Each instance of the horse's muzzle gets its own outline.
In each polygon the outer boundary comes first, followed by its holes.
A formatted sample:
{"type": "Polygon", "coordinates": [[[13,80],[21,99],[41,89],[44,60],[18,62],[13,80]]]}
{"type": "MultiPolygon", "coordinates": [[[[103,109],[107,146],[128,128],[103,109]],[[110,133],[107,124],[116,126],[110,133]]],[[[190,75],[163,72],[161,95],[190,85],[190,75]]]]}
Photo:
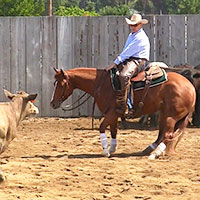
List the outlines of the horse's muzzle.
{"type": "Polygon", "coordinates": [[[58,103],[50,102],[50,106],[54,109],[56,109],[60,107],[60,103],[58,103]]]}

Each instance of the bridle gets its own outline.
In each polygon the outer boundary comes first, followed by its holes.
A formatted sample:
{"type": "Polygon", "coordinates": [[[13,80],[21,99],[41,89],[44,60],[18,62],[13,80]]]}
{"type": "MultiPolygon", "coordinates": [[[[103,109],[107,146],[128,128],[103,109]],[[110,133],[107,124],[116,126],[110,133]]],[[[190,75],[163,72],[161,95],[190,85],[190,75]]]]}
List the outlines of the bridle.
{"type": "MultiPolygon", "coordinates": [[[[79,107],[85,103],[91,96],[90,94],[85,100],[84,100],[79,104],[77,106],[73,106],[80,101],[84,96],[86,96],[87,93],[85,92],[82,96],[81,94],[81,98],[80,96],[76,101],[69,105],[63,106],[65,107],[61,106],[61,107],[63,111],[70,111],[75,109],[79,107]]],[[[65,97],[65,91],[67,88],[69,84],[67,80],[66,81],[63,86],[64,88],[63,87],[63,92],[61,96],[62,103],[64,101],[65,97]]],[[[54,85],[55,86],[57,85],[58,81],[59,80],[55,80],[54,85]]]]}
{"type": "MultiPolygon", "coordinates": [[[[67,85],[67,81],[64,85],[63,92],[61,96],[61,99],[63,103],[65,96],[64,98],[64,94],[68,84],[67,85]]],[[[54,85],[54,87],[56,87],[58,83],[58,80],[55,80],[54,85]]]]}

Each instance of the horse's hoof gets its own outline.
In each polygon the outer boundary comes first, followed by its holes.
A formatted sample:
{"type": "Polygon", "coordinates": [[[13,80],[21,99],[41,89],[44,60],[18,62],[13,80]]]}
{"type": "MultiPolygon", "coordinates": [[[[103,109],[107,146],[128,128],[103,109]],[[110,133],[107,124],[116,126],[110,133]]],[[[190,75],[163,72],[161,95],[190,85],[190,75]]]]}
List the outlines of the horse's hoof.
{"type": "Polygon", "coordinates": [[[104,155],[108,158],[112,157],[111,156],[111,154],[108,152],[108,153],[104,155]]]}
{"type": "Polygon", "coordinates": [[[151,154],[148,158],[150,160],[155,160],[156,159],[156,155],[155,154],[151,154]]]}
{"type": "Polygon", "coordinates": [[[109,151],[110,154],[113,154],[116,150],[116,148],[110,148],[109,151]]]}
{"type": "Polygon", "coordinates": [[[108,149],[104,149],[104,155],[109,158],[110,157],[110,153],[109,153],[108,149]]]}

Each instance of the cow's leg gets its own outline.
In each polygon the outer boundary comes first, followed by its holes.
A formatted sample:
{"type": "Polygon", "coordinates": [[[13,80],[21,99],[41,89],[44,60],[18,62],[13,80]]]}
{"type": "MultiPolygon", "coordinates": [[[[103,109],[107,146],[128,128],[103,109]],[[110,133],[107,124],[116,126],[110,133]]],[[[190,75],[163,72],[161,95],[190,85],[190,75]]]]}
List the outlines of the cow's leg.
{"type": "MultiPolygon", "coordinates": [[[[4,139],[0,138],[0,154],[4,151],[6,147],[5,146],[5,140],[7,139],[3,138],[4,139]]],[[[3,173],[4,172],[0,171],[0,184],[4,182],[6,178],[3,173]]],[[[2,135],[3,135],[3,134],[2,133],[2,135]]]]}
{"type": "Polygon", "coordinates": [[[0,171],[0,184],[4,182],[5,182],[6,178],[2,171],[0,171]]]}
{"type": "Polygon", "coordinates": [[[4,152],[8,145],[8,142],[6,141],[6,137],[2,138],[0,138],[0,154],[4,152]]]}

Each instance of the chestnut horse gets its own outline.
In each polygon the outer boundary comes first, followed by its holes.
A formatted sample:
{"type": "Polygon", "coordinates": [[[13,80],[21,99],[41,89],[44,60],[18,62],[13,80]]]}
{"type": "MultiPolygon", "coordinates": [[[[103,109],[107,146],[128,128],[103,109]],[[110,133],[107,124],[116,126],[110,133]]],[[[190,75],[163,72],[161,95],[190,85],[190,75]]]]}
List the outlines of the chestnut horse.
{"type": "MultiPolygon", "coordinates": [[[[165,149],[167,154],[175,154],[175,148],[180,140],[183,132],[194,109],[196,96],[195,90],[192,84],[187,79],[175,72],[167,72],[168,81],[154,87],[149,88],[149,90],[145,98],[143,107],[138,115],[138,117],[143,114],[150,114],[160,110],[159,131],[157,139],[145,149],[137,154],[139,156],[143,156],[148,155],[152,152],[157,149],[160,144],[165,145],[164,151],[165,149]]],[[[116,92],[113,90],[109,72],[101,69],[91,68],[75,68],[64,71],[56,69],[55,80],[54,87],[55,85],[53,96],[50,104],[53,109],[59,108],[64,101],[72,94],[74,89],[79,89],[93,96],[100,111],[104,114],[104,118],[99,128],[102,147],[105,155],[109,157],[111,153],[114,153],[116,149],[117,143],[116,134],[117,136],[117,125],[118,117],[122,117],[116,112],[116,105],[115,101],[116,97],[116,92]],[[108,151],[108,141],[105,133],[107,126],[110,126],[111,139],[110,148],[108,151]],[[98,86],[101,83],[101,87],[98,86]],[[103,85],[102,83],[103,78],[103,85]]],[[[143,96],[143,90],[134,91],[134,105],[137,107],[143,96]]]]}

